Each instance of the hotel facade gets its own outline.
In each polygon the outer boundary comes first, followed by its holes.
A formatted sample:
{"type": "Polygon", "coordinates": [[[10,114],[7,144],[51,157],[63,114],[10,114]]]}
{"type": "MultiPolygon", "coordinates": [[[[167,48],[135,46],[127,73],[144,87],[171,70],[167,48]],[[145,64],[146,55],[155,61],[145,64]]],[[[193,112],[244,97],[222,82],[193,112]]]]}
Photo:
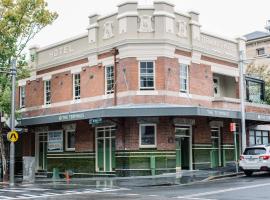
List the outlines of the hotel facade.
{"type": "MultiPolygon", "coordinates": [[[[198,12],[182,13],[175,11],[173,4],[156,0],[152,6],[142,6],[133,1],[118,5],[118,11],[107,16],[89,15],[89,25],[86,33],[43,48],[35,47],[30,48],[31,60],[29,64],[31,68],[31,78],[19,81],[17,104],[21,114],[20,125],[27,128],[28,132],[22,134],[23,156],[34,156],[36,163],[36,171],[52,172],[53,168],[57,168],[62,172],[70,170],[79,175],[111,174],[119,176],[159,174],[165,172],[174,172],[181,169],[197,169],[214,168],[227,165],[235,161],[233,135],[229,127],[231,122],[237,123],[237,149],[239,154],[240,111],[239,88],[239,51],[245,51],[245,40],[241,38],[237,39],[228,39],[201,31],[198,12]]],[[[270,107],[258,103],[246,102],[246,117],[247,131],[251,130],[253,126],[265,123],[270,120],[270,107]]],[[[261,141],[269,141],[269,132],[262,132],[261,141]]]]}

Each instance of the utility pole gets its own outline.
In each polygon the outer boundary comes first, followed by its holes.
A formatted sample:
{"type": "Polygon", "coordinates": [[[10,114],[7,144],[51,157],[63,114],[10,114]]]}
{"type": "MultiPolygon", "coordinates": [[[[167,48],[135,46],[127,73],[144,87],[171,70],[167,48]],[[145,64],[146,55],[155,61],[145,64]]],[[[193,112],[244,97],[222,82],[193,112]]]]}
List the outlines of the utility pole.
{"type": "MultiPolygon", "coordinates": [[[[16,59],[13,59],[12,61],[11,72],[10,72],[12,80],[12,89],[11,106],[11,116],[10,125],[11,131],[14,131],[15,129],[15,102],[16,84],[16,59]]],[[[15,146],[14,142],[10,142],[10,166],[9,170],[10,174],[10,180],[9,184],[10,186],[14,186],[14,178],[15,154],[15,146]]]]}
{"type": "Polygon", "coordinates": [[[239,53],[240,58],[239,65],[239,74],[240,80],[239,85],[240,92],[241,116],[241,136],[242,142],[241,140],[242,146],[242,153],[245,150],[246,146],[246,134],[245,113],[245,91],[244,70],[244,57],[243,53],[245,53],[241,50],[239,53]]]}

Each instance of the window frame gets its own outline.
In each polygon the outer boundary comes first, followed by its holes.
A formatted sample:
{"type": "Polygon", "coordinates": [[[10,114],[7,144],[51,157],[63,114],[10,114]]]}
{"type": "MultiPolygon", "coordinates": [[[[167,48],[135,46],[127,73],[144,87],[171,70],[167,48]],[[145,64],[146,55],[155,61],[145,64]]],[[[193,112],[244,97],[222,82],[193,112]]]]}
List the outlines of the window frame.
{"type": "Polygon", "coordinates": [[[252,129],[250,130],[249,131],[249,145],[263,145],[264,138],[268,138],[268,140],[267,144],[269,143],[270,135],[270,131],[266,130],[260,130],[252,129]],[[254,144],[250,144],[250,140],[252,136],[253,138],[254,144]],[[257,138],[260,138],[261,142],[260,144],[258,143],[257,142],[257,138]],[[268,135],[266,136],[264,136],[264,134],[266,131],[268,135]],[[257,135],[258,132],[260,132],[260,135],[257,135]],[[253,134],[250,133],[253,132],[253,134]]]}
{"type": "Polygon", "coordinates": [[[138,72],[139,76],[138,80],[139,82],[139,90],[144,91],[148,91],[155,90],[155,61],[153,60],[140,60],[139,63],[139,74],[138,72]],[[141,84],[141,63],[143,62],[147,62],[145,63],[152,62],[153,64],[153,87],[142,87],[141,84]]]}
{"type": "Polygon", "coordinates": [[[106,66],[105,67],[105,94],[112,94],[114,93],[115,83],[114,65],[108,65],[106,66]],[[113,71],[113,80],[112,78],[113,82],[112,89],[110,90],[108,90],[108,82],[107,69],[109,68],[112,67],[113,71]]]}
{"type": "Polygon", "coordinates": [[[263,47],[259,48],[257,48],[256,51],[256,55],[259,56],[263,56],[267,53],[265,53],[265,48],[263,47]],[[262,55],[261,53],[260,55],[260,51],[263,51],[262,55]]]}
{"type": "Polygon", "coordinates": [[[189,93],[189,65],[187,64],[180,63],[179,68],[180,72],[179,73],[179,80],[180,82],[179,81],[180,87],[180,92],[185,93],[189,93]],[[181,81],[182,79],[186,79],[186,89],[182,89],[181,87],[182,87],[181,81]],[[186,68],[186,77],[183,76],[182,71],[182,67],[185,66],[186,68]]]}
{"type": "Polygon", "coordinates": [[[81,99],[81,77],[80,73],[74,73],[73,76],[73,100],[75,100],[76,101],[81,99]],[[80,79],[79,82],[79,96],[76,97],[75,95],[76,93],[75,89],[76,91],[75,79],[78,74],[80,79]]]}
{"type": "Polygon", "coordinates": [[[147,123],[149,124],[139,124],[139,148],[156,148],[157,146],[157,124],[151,123],[147,123]],[[142,144],[141,136],[142,136],[141,130],[142,129],[140,128],[146,126],[154,126],[154,134],[155,140],[154,138],[155,144],[151,145],[146,145],[142,144]]]}
{"type": "Polygon", "coordinates": [[[19,96],[20,94],[19,102],[20,100],[19,104],[20,108],[25,108],[25,103],[26,95],[25,94],[26,86],[24,85],[25,86],[20,86],[19,89],[19,96]],[[22,93],[22,91],[23,91],[25,92],[22,93]],[[23,88],[23,90],[21,89],[23,88]],[[23,98],[23,102],[22,100],[23,98]],[[22,95],[23,94],[23,97],[22,95]]]}
{"type": "Polygon", "coordinates": [[[68,129],[70,130],[66,130],[65,133],[65,151],[75,151],[76,147],[76,131],[73,129],[68,129]],[[75,140],[74,148],[72,148],[68,147],[68,136],[70,132],[74,132],[75,140]]]}
{"type": "Polygon", "coordinates": [[[44,105],[50,105],[51,103],[51,80],[45,80],[44,83],[44,105]],[[47,85],[46,85],[49,81],[50,88],[49,86],[50,90],[49,91],[50,95],[50,99],[48,102],[47,99],[47,92],[48,94],[47,89],[47,85]]]}

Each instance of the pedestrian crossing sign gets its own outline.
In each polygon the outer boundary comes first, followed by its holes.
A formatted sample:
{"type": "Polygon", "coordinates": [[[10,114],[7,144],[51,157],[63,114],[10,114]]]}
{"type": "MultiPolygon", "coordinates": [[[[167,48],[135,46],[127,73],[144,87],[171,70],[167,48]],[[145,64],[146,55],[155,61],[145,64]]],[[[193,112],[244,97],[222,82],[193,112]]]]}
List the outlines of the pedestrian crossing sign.
{"type": "Polygon", "coordinates": [[[7,139],[11,142],[16,142],[17,141],[19,137],[17,132],[15,131],[10,131],[7,135],[7,139]]]}

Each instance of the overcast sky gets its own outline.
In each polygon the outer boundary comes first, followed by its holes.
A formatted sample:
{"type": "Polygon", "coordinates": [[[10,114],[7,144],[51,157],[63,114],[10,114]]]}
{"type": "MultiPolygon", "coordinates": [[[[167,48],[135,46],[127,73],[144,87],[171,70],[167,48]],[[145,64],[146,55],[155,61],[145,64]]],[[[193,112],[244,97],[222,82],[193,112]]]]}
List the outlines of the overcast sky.
{"type": "MultiPolygon", "coordinates": [[[[225,36],[230,38],[234,38],[256,30],[264,31],[264,27],[268,19],[270,19],[270,0],[190,0],[172,0],[168,1],[175,4],[177,10],[185,12],[192,10],[198,11],[200,14],[200,21],[203,30],[212,33],[225,36]]],[[[42,46],[45,46],[64,39],[86,32],[86,28],[88,25],[88,17],[90,14],[97,13],[101,15],[105,15],[115,11],[117,11],[117,4],[124,1],[120,0],[46,0],[51,10],[56,11],[59,15],[58,19],[52,25],[45,28],[31,41],[29,46],[35,44],[42,46]]],[[[148,4],[152,2],[151,0],[139,0],[139,4],[148,4]]]]}

